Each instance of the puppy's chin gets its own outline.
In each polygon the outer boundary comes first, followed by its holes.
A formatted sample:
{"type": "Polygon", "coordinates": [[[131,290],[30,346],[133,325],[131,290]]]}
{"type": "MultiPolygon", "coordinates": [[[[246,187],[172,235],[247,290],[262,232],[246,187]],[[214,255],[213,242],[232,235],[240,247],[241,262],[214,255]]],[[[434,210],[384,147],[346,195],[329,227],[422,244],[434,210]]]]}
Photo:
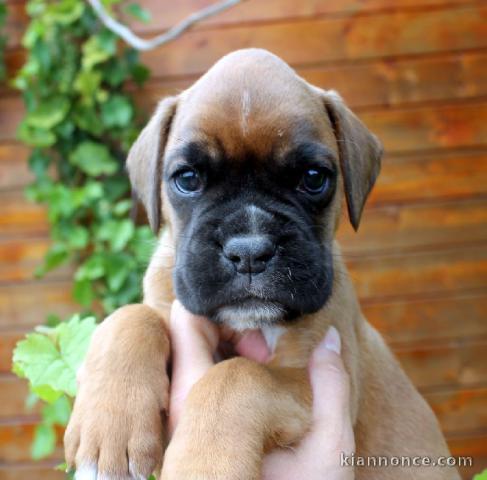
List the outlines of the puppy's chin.
{"type": "Polygon", "coordinates": [[[218,308],[216,312],[212,315],[212,319],[217,323],[225,325],[236,331],[242,331],[248,329],[254,329],[281,323],[285,320],[287,313],[283,306],[277,303],[269,302],[257,299],[249,299],[236,303],[218,308]]]}

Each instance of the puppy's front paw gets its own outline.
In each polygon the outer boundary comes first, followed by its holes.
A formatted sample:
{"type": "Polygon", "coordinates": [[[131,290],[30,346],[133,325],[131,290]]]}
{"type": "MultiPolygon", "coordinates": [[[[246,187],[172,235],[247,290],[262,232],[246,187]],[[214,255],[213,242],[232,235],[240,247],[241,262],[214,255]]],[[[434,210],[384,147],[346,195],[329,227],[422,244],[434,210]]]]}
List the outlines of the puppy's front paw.
{"type": "Polygon", "coordinates": [[[144,395],[118,389],[111,390],[108,384],[103,393],[94,393],[92,389],[81,390],[76,402],[75,408],[64,437],[66,461],[69,467],[76,467],[76,480],[144,479],[161,466],[164,444],[161,412],[157,401],[144,395]]]}
{"type": "Polygon", "coordinates": [[[158,316],[146,306],[128,306],[118,310],[98,327],[92,339],[86,360],[79,379],[79,390],[64,438],[66,462],[69,468],[76,468],[76,480],[100,480],[145,479],[161,466],[164,446],[163,429],[164,413],[168,405],[169,381],[166,372],[166,363],[169,353],[169,340],[158,316]]]}

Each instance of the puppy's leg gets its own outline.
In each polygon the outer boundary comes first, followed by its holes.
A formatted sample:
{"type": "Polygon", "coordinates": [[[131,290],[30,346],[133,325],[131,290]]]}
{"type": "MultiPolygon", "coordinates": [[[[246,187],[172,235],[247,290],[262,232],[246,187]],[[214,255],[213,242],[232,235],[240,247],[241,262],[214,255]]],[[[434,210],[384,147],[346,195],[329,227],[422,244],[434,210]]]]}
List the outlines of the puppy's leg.
{"type": "Polygon", "coordinates": [[[292,444],[300,439],[309,427],[311,412],[311,393],[306,372],[300,369],[273,368],[261,365],[244,358],[235,358],[216,365],[193,387],[185,403],[181,418],[166,452],[162,474],[162,480],[256,480],[260,478],[261,465],[264,452],[277,445],[283,446],[292,444]]]}
{"type": "Polygon", "coordinates": [[[163,452],[163,412],[167,408],[169,383],[166,371],[166,365],[170,350],[169,338],[163,319],[152,309],[144,305],[131,305],[120,308],[105,320],[95,331],[79,380],[79,389],[74,408],[64,439],[66,460],[69,467],[77,467],[76,478],[84,480],[146,478],[161,465],[163,452]]]}

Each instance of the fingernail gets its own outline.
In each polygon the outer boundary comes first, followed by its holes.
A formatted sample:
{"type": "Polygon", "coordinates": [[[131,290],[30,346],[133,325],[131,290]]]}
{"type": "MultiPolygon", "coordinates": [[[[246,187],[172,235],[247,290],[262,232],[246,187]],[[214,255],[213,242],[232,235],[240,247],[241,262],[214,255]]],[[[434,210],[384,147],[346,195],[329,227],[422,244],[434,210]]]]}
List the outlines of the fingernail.
{"type": "Polygon", "coordinates": [[[317,352],[325,350],[332,351],[340,356],[341,350],[341,341],[340,336],[338,330],[334,326],[330,326],[324,338],[317,348],[317,352]]]}

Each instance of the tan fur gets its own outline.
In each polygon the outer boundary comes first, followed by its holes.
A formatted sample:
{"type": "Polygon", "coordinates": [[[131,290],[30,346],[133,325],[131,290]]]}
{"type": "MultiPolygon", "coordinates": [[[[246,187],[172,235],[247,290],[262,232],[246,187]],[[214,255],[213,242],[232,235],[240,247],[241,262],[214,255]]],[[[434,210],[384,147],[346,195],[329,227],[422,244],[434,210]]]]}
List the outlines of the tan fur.
{"type": "MultiPolygon", "coordinates": [[[[263,365],[241,358],[224,361],[211,369],[190,392],[178,426],[165,454],[162,478],[168,480],[191,479],[258,480],[263,454],[272,448],[296,444],[310,426],[311,395],[306,368],[310,354],[331,324],[341,332],[343,358],[351,383],[351,405],[358,455],[420,455],[435,458],[450,455],[433,413],[409,381],[380,336],[364,318],[341,257],[338,245],[334,244],[335,281],[331,298],[321,311],[302,318],[281,336],[270,365],[263,365]]],[[[297,129],[305,128],[336,152],[344,173],[349,212],[352,223],[357,227],[365,199],[378,172],[379,144],[335,96],[310,86],[275,56],[256,50],[246,50],[226,57],[176,100],[170,100],[172,126],[167,127],[168,115],[150,124],[130,154],[129,168],[145,203],[153,201],[145,189],[154,192],[154,163],[147,163],[147,153],[159,152],[163,136],[166,157],[182,140],[199,139],[211,146],[217,139],[237,162],[251,150],[257,158],[268,158],[271,151],[284,153],[297,129]],[[352,142],[351,146],[340,146],[340,141],[352,142]],[[325,112],[333,110],[331,121],[325,112]],[[252,73],[241,76],[242,69],[252,73]]],[[[144,305],[125,307],[116,312],[99,327],[88,354],[79,394],[65,440],[67,462],[71,465],[93,463],[99,455],[99,470],[108,475],[128,471],[126,451],[133,471],[144,474],[161,463],[162,450],[153,445],[163,445],[161,412],[168,407],[166,367],[170,344],[163,324],[174,297],[171,281],[171,271],[177,246],[178,221],[167,200],[162,197],[162,213],[167,223],[144,280],[144,305]]],[[[459,479],[456,469],[411,467],[407,469],[356,469],[356,479],[459,479]]],[[[343,190],[340,185],[325,223],[324,241],[334,236],[340,217],[343,190]]]]}

